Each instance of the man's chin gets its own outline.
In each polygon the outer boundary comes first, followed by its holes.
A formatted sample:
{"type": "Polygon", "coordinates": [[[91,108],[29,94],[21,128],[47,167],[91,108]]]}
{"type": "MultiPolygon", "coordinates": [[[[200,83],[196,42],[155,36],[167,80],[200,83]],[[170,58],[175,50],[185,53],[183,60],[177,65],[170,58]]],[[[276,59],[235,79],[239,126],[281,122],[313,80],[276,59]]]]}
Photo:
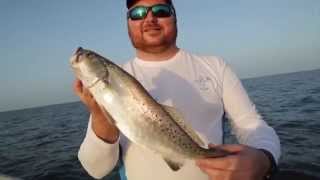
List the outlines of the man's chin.
{"type": "Polygon", "coordinates": [[[164,41],[163,35],[162,37],[160,34],[156,33],[147,33],[149,34],[144,34],[143,39],[144,42],[147,43],[154,43],[152,44],[156,43],[160,43],[164,41]]]}
{"type": "Polygon", "coordinates": [[[164,40],[163,38],[159,37],[152,37],[148,36],[150,37],[145,37],[142,43],[144,47],[145,46],[149,47],[156,46],[163,46],[167,44],[164,40]]]}
{"type": "Polygon", "coordinates": [[[168,48],[173,43],[168,42],[164,39],[160,37],[158,38],[145,37],[139,41],[132,41],[133,45],[136,49],[139,49],[148,52],[154,52],[152,53],[160,52],[168,48]]]}
{"type": "Polygon", "coordinates": [[[138,47],[137,48],[146,52],[153,53],[158,53],[162,52],[168,48],[169,46],[168,44],[162,43],[158,44],[154,43],[155,44],[145,44],[138,47]]]}

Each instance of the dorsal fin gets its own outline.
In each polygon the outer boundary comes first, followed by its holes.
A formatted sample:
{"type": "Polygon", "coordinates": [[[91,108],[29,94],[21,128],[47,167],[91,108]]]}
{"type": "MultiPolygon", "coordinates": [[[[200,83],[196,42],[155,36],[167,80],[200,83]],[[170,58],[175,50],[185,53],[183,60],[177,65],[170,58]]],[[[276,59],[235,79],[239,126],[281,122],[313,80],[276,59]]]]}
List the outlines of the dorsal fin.
{"type": "Polygon", "coordinates": [[[175,122],[191,137],[193,141],[195,141],[198,145],[202,147],[206,147],[206,145],[198,135],[192,128],[192,127],[185,122],[183,118],[183,115],[174,108],[170,106],[164,105],[161,106],[170,114],[170,115],[175,122]]]}

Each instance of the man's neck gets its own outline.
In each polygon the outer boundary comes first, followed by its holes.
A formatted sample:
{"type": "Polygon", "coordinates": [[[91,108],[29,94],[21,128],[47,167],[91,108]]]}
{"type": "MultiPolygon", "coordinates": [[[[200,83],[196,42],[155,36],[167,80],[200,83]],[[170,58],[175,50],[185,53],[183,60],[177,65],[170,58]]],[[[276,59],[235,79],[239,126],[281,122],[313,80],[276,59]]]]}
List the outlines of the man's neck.
{"type": "Polygon", "coordinates": [[[139,59],[147,61],[162,61],[167,60],[175,56],[179,49],[177,46],[173,46],[169,48],[162,51],[158,51],[154,52],[150,51],[145,51],[137,49],[136,50],[136,55],[139,59]]]}

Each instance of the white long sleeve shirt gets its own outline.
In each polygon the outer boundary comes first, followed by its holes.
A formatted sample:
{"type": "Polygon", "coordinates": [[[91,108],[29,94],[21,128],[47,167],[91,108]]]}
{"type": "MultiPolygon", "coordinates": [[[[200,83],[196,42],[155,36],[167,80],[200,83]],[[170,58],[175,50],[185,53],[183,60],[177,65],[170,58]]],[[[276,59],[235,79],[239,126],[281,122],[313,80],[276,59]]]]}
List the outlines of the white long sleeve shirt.
{"type": "MultiPolygon", "coordinates": [[[[262,148],[271,152],[277,161],[280,156],[280,144],[279,139],[274,130],[264,122],[259,114],[258,114],[254,105],[249,98],[239,79],[231,69],[222,59],[211,56],[200,56],[188,53],[182,49],[175,56],[165,61],[147,61],[136,58],[123,66],[124,69],[134,76],[159,103],[175,107],[184,115],[186,122],[192,126],[207,143],[221,144],[223,135],[222,126],[222,118],[225,111],[229,118],[233,129],[240,143],[244,144],[257,148],[262,148]]],[[[81,163],[90,175],[96,178],[100,178],[108,174],[115,166],[118,160],[119,152],[119,142],[123,150],[122,156],[126,175],[129,180],[147,180],[151,179],[156,180],[175,180],[179,179],[188,180],[207,180],[208,176],[201,171],[192,161],[188,161],[179,171],[175,172],[171,170],[160,156],[148,150],[139,147],[131,142],[126,137],[121,135],[118,141],[114,144],[107,144],[96,136],[91,127],[91,119],[89,123],[86,136],[80,148],[78,156],[81,163]]]]}

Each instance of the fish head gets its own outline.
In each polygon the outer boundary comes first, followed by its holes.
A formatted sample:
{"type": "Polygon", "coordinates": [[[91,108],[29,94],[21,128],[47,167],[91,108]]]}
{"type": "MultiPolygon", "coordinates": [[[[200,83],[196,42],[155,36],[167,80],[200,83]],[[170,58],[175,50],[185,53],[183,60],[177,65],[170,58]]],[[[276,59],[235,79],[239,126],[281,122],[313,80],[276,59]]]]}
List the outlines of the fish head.
{"type": "Polygon", "coordinates": [[[108,72],[107,66],[108,64],[105,58],[92,51],[79,47],[75,52],[71,58],[70,60],[71,66],[77,78],[81,80],[85,87],[89,88],[90,87],[94,85],[99,80],[107,78],[109,73],[108,72]]]}

